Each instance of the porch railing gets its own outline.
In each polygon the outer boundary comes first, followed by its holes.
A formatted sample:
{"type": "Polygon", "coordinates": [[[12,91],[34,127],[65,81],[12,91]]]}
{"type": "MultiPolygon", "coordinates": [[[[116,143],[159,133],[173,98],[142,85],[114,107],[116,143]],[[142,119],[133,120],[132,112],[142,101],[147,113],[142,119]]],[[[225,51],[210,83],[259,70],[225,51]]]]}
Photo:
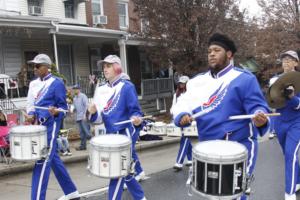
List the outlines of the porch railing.
{"type": "Polygon", "coordinates": [[[81,88],[81,92],[85,94],[90,98],[93,97],[94,92],[96,84],[95,82],[95,84],[91,84],[90,81],[89,76],[77,76],[77,84],[79,84],[81,88]]]}
{"type": "Polygon", "coordinates": [[[160,98],[171,97],[173,94],[173,79],[171,78],[161,78],[157,79],[148,79],[142,80],[141,85],[141,94],[143,99],[153,99],[160,98]]]}

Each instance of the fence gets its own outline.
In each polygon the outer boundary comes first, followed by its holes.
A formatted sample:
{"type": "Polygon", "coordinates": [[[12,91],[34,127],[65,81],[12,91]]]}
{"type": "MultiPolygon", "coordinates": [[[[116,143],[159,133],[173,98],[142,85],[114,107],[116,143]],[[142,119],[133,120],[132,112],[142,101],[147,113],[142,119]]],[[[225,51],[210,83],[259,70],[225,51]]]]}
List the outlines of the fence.
{"type": "Polygon", "coordinates": [[[141,85],[141,94],[143,99],[154,99],[168,97],[172,96],[173,92],[173,79],[171,78],[161,78],[157,79],[148,79],[142,80],[141,85]]]}

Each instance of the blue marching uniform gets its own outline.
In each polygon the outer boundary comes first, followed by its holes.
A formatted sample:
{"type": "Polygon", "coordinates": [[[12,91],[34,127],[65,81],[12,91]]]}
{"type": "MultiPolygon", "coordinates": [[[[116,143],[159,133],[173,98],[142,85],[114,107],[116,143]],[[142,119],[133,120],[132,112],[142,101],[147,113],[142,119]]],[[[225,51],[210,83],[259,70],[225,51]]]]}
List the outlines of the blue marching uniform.
{"type": "Polygon", "coordinates": [[[285,192],[290,195],[295,193],[296,185],[300,183],[300,169],[299,164],[298,155],[300,144],[300,92],[291,99],[287,101],[285,107],[276,110],[282,114],[278,117],[274,118],[274,127],[278,137],[278,140],[282,149],[283,153],[285,157],[285,192]]]}
{"type": "Polygon", "coordinates": [[[185,135],[182,135],[180,141],[180,145],[178,153],[176,160],[176,163],[180,165],[182,165],[184,161],[184,158],[187,157],[187,160],[190,161],[192,160],[192,146],[191,142],[189,138],[184,136],[185,135]]]}
{"type": "MultiPolygon", "coordinates": [[[[143,171],[144,173],[144,171],[139,160],[138,156],[136,152],[136,151],[135,147],[132,151],[132,155],[133,159],[135,162],[135,174],[138,175],[142,173],[143,171]]],[[[132,141],[134,147],[138,139],[140,134],[140,130],[142,129],[142,125],[141,125],[137,127],[135,127],[135,132],[132,137],[132,141]]]]}
{"type": "MultiPolygon", "coordinates": [[[[61,112],[56,116],[51,116],[48,110],[35,109],[32,105],[32,107],[28,108],[28,115],[34,115],[37,120],[39,124],[47,127],[47,135],[48,153],[47,158],[36,161],[33,172],[32,179],[32,185],[31,200],[45,200],[50,171],[52,169],[66,197],[70,199],[79,197],[79,194],[76,188],[64,166],[64,165],[56,151],[57,147],[56,139],[61,125],[61,122],[65,114],[61,112]]],[[[33,92],[28,94],[31,99],[34,95],[34,106],[48,107],[52,106],[63,109],[67,109],[66,96],[66,90],[64,85],[62,81],[56,77],[54,77],[50,74],[49,74],[41,80],[39,86],[38,91],[35,87],[35,90],[30,90],[33,92]]]]}
{"type": "MultiPolygon", "coordinates": [[[[94,98],[94,102],[97,108],[97,112],[89,117],[92,122],[103,122],[105,126],[107,134],[122,134],[128,136],[132,141],[132,157],[134,162],[138,161],[137,155],[135,149],[135,143],[138,136],[138,132],[136,131],[136,127],[131,123],[124,124],[118,125],[114,125],[114,123],[127,120],[134,116],[143,116],[139,105],[137,96],[136,91],[134,85],[130,81],[119,78],[111,84],[107,83],[101,86],[96,89],[94,98]]],[[[124,184],[125,183],[134,200],[146,200],[143,190],[141,186],[134,177],[134,176],[130,174],[123,178],[115,178],[110,180],[108,196],[109,200],[121,200],[122,193],[124,184]]]]}
{"type": "MultiPolygon", "coordinates": [[[[236,141],[244,145],[248,151],[248,160],[247,173],[250,177],[253,171],[256,162],[258,145],[257,140],[257,134],[263,135],[269,130],[269,123],[259,128],[254,125],[251,119],[233,120],[229,120],[229,116],[252,114],[259,112],[267,113],[269,110],[255,76],[248,71],[233,67],[231,64],[214,76],[210,71],[197,75],[187,83],[187,91],[178,100],[172,111],[173,111],[174,121],[177,126],[180,126],[181,117],[187,114],[191,115],[202,111],[207,113],[196,119],[198,132],[198,137],[199,141],[213,140],[218,139],[227,139],[232,141],[236,141]]],[[[246,198],[244,195],[242,199],[246,198]]]]}
{"type": "MultiPolygon", "coordinates": [[[[181,130],[182,135],[181,136],[179,149],[176,160],[176,164],[181,167],[184,161],[185,157],[187,157],[188,161],[191,161],[192,159],[192,146],[191,142],[189,138],[184,136],[183,132],[184,130],[182,127],[181,130]]],[[[176,104],[177,100],[180,96],[178,97],[176,96],[176,92],[173,97],[172,108],[171,106],[170,112],[172,115],[172,109],[175,104],[176,104]]]]}

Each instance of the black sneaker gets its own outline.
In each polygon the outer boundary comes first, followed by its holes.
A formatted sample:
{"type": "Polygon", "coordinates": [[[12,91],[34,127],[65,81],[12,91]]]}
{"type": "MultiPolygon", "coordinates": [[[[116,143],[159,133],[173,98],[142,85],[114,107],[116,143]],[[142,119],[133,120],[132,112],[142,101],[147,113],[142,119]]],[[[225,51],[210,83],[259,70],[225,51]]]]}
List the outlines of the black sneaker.
{"type": "Polygon", "coordinates": [[[75,149],[78,151],[86,150],[86,147],[76,147],[75,149]]]}

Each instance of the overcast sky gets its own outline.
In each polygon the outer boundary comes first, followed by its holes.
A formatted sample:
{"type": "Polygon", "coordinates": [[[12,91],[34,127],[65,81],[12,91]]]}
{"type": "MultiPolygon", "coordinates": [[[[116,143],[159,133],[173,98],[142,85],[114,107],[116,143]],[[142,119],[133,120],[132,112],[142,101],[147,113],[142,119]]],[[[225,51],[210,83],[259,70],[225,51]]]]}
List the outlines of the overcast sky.
{"type": "Polygon", "coordinates": [[[255,0],[241,0],[240,7],[240,9],[242,9],[246,8],[248,11],[250,16],[255,16],[260,15],[261,11],[261,9],[257,3],[257,1],[255,0]]]}

